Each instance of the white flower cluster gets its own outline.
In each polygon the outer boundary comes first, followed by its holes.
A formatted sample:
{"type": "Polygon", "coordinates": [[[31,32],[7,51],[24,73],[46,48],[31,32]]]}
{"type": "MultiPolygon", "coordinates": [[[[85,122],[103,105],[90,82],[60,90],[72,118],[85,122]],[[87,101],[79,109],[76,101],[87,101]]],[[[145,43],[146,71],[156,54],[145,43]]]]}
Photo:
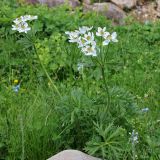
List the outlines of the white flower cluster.
{"type": "Polygon", "coordinates": [[[94,56],[98,55],[96,53],[96,43],[94,39],[94,35],[92,31],[91,33],[91,31],[93,27],[89,27],[83,26],[84,27],[80,27],[79,30],[77,30],[70,32],[66,31],[68,32],[64,32],[69,36],[69,42],[73,43],[77,43],[78,44],[78,48],[82,48],[81,49],[84,54],[89,56],[90,55],[94,56]]]}
{"type": "MultiPolygon", "coordinates": [[[[78,44],[78,48],[81,48],[81,50],[85,55],[90,56],[97,56],[97,48],[94,33],[92,32],[91,31],[93,27],[92,27],[82,26],[84,27],[80,27],[79,30],[77,30],[69,32],[70,31],[65,32],[69,37],[69,42],[73,43],[77,43],[78,44]]],[[[98,28],[98,32],[97,30],[96,35],[100,37],[100,36],[104,38],[102,45],[107,45],[111,42],[118,42],[117,37],[116,31],[111,34],[108,32],[106,32],[106,27],[103,28],[99,27],[98,28]]]]}
{"type": "Polygon", "coordinates": [[[15,30],[19,32],[20,33],[24,33],[22,32],[26,33],[30,30],[32,29],[28,26],[27,20],[28,21],[30,21],[38,19],[38,16],[26,15],[25,16],[21,16],[18,18],[17,18],[13,21],[14,23],[14,25],[12,25],[12,30],[15,30]]]}

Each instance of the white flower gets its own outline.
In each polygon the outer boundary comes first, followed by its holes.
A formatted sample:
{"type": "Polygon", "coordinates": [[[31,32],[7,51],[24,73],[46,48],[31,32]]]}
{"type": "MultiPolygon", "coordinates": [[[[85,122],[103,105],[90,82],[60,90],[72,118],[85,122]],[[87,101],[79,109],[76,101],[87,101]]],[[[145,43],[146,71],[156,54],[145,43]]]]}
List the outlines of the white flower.
{"type": "Polygon", "coordinates": [[[74,43],[76,42],[77,44],[79,40],[79,33],[76,29],[73,33],[73,31],[71,32],[68,31],[64,33],[67,34],[69,37],[69,42],[74,43]]]}
{"type": "Polygon", "coordinates": [[[23,20],[22,16],[18,18],[16,18],[13,22],[16,24],[18,24],[22,22],[26,22],[24,21],[23,20]]]}
{"type": "Polygon", "coordinates": [[[103,41],[103,45],[108,45],[111,41],[114,42],[118,42],[117,37],[117,33],[115,32],[114,31],[111,35],[109,32],[105,32],[104,39],[106,40],[103,41]]]}
{"type": "Polygon", "coordinates": [[[12,25],[12,30],[17,30],[18,32],[19,28],[19,24],[14,24],[16,25],[12,25]]]}
{"type": "Polygon", "coordinates": [[[28,23],[24,22],[21,22],[21,23],[14,25],[12,25],[12,30],[15,30],[19,32],[20,33],[24,33],[22,32],[26,33],[30,30],[32,29],[29,27],[28,28],[28,23]]]}
{"type": "Polygon", "coordinates": [[[85,46],[86,44],[86,40],[84,38],[80,37],[78,39],[78,48],[81,48],[85,46]]]}
{"type": "Polygon", "coordinates": [[[86,26],[81,26],[83,27],[79,27],[79,32],[80,34],[84,34],[89,31],[92,30],[93,27],[90,27],[90,28],[86,26]]]}
{"type": "Polygon", "coordinates": [[[31,21],[39,18],[37,17],[39,16],[25,15],[23,16],[18,17],[20,18],[16,18],[13,22],[16,24],[12,25],[12,30],[15,30],[19,32],[20,33],[24,33],[22,32],[26,33],[30,30],[32,29],[29,27],[27,22],[25,21],[31,21]]]}
{"type": "Polygon", "coordinates": [[[13,21],[15,24],[18,24],[22,22],[26,22],[26,18],[23,16],[21,16],[17,18],[13,21]]]}
{"type": "Polygon", "coordinates": [[[22,17],[26,20],[24,21],[30,21],[38,19],[38,16],[26,15],[22,17]]]}
{"type": "Polygon", "coordinates": [[[84,40],[86,40],[86,44],[89,44],[93,42],[94,40],[94,36],[93,32],[87,32],[89,33],[84,35],[84,40]]]}
{"type": "Polygon", "coordinates": [[[93,46],[96,46],[96,42],[94,41],[94,37],[92,40],[88,41],[87,40],[85,37],[79,37],[79,39],[78,44],[79,44],[78,48],[81,48],[89,44],[93,46]]]}
{"type": "Polygon", "coordinates": [[[79,33],[81,34],[85,34],[87,31],[86,27],[84,25],[83,27],[79,27],[79,33]]]}
{"type": "Polygon", "coordinates": [[[87,45],[86,47],[82,48],[82,51],[85,55],[90,56],[97,56],[96,51],[96,49],[94,45],[92,46],[87,45]]]}
{"type": "Polygon", "coordinates": [[[15,19],[13,22],[16,24],[18,24],[22,22],[30,21],[38,19],[38,16],[26,15],[22,16],[20,16],[20,17],[15,19]]]}
{"type": "Polygon", "coordinates": [[[103,28],[99,27],[98,26],[98,31],[96,33],[97,36],[102,36],[103,37],[105,35],[106,27],[103,28]]]}
{"type": "Polygon", "coordinates": [[[24,22],[23,22],[19,24],[19,29],[18,30],[21,34],[22,32],[26,33],[30,30],[32,29],[29,27],[28,28],[28,23],[24,22]]]}
{"type": "Polygon", "coordinates": [[[76,32],[72,32],[69,36],[69,42],[73,43],[78,42],[79,36],[80,35],[76,32]]]}

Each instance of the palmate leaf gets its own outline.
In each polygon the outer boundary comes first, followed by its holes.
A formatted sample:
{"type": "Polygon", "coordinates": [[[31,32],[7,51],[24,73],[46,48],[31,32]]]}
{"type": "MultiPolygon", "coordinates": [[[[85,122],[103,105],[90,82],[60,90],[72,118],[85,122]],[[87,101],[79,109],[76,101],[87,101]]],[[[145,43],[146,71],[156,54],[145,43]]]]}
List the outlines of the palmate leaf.
{"type": "Polygon", "coordinates": [[[123,88],[122,88],[115,86],[110,89],[111,100],[112,106],[115,106],[111,108],[113,109],[111,110],[112,114],[116,115],[120,117],[120,116],[124,116],[125,115],[127,117],[135,115],[136,111],[137,113],[138,108],[137,104],[135,100],[135,96],[133,95],[128,91],[123,88]]]}
{"type": "Polygon", "coordinates": [[[125,130],[120,127],[115,127],[113,124],[113,123],[108,124],[108,126],[103,125],[105,124],[94,123],[95,127],[95,131],[96,131],[94,136],[93,136],[91,141],[87,142],[85,149],[89,154],[101,157],[104,159],[106,158],[115,159],[120,159],[124,150],[122,141],[125,142],[124,136],[125,132],[125,130]]]}

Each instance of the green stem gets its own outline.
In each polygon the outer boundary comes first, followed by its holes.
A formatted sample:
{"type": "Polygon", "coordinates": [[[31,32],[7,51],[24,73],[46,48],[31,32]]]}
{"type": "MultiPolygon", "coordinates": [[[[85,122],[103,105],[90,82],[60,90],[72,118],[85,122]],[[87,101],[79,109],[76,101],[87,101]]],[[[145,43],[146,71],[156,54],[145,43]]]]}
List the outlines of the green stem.
{"type": "Polygon", "coordinates": [[[21,114],[20,116],[20,123],[21,135],[22,147],[22,151],[21,160],[24,160],[25,159],[24,155],[25,153],[24,140],[24,129],[23,118],[21,114]]]}
{"type": "MultiPolygon", "coordinates": [[[[107,61],[107,54],[104,54],[104,63],[108,62],[107,61]]],[[[107,47],[107,52],[106,53],[110,52],[109,51],[109,44],[107,47]]]]}
{"type": "Polygon", "coordinates": [[[101,65],[101,71],[104,85],[105,89],[105,90],[107,93],[107,104],[109,107],[110,103],[110,99],[109,88],[107,84],[105,76],[105,72],[104,65],[101,65]]]}
{"type": "Polygon", "coordinates": [[[32,40],[28,37],[27,36],[26,34],[25,36],[31,43],[34,49],[34,53],[35,52],[38,59],[42,68],[48,79],[51,84],[59,96],[61,97],[61,95],[55,84],[53,82],[45,67],[42,62],[40,58],[35,45],[32,40]]]}
{"type": "MultiPolygon", "coordinates": [[[[102,76],[105,89],[105,90],[107,93],[107,106],[111,105],[110,104],[110,98],[109,89],[105,76],[105,68],[106,58],[106,54],[104,52],[102,43],[103,41],[101,37],[100,53],[100,62],[99,62],[101,69],[102,76]]],[[[108,50],[107,48],[107,52],[108,54],[108,50]]]]}
{"type": "Polygon", "coordinates": [[[41,66],[45,73],[49,81],[52,85],[55,90],[60,97],[61,97],[61,95],[55,84],[53,82],[47,71],[40,58],[38,53],[34,44],[33,43],[33,47],[39,61],[41,66]]]}
{"type": "Polygon", "coordinates": [[[133,145],[132,143],[132,159],[135,160],[136,160],[135,147],[134,143],[133,145]]]}

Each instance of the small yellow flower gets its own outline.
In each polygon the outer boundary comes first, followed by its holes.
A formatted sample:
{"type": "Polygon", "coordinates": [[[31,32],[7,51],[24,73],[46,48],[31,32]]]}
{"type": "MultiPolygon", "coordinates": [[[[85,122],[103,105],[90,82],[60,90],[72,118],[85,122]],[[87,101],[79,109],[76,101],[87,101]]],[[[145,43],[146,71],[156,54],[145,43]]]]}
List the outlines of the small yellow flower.
{"type": "Polygon", "coordinates": [[[16,79],[15,79],[14,82],[14,84],[16,84],[20,81],[16,79]]]}

